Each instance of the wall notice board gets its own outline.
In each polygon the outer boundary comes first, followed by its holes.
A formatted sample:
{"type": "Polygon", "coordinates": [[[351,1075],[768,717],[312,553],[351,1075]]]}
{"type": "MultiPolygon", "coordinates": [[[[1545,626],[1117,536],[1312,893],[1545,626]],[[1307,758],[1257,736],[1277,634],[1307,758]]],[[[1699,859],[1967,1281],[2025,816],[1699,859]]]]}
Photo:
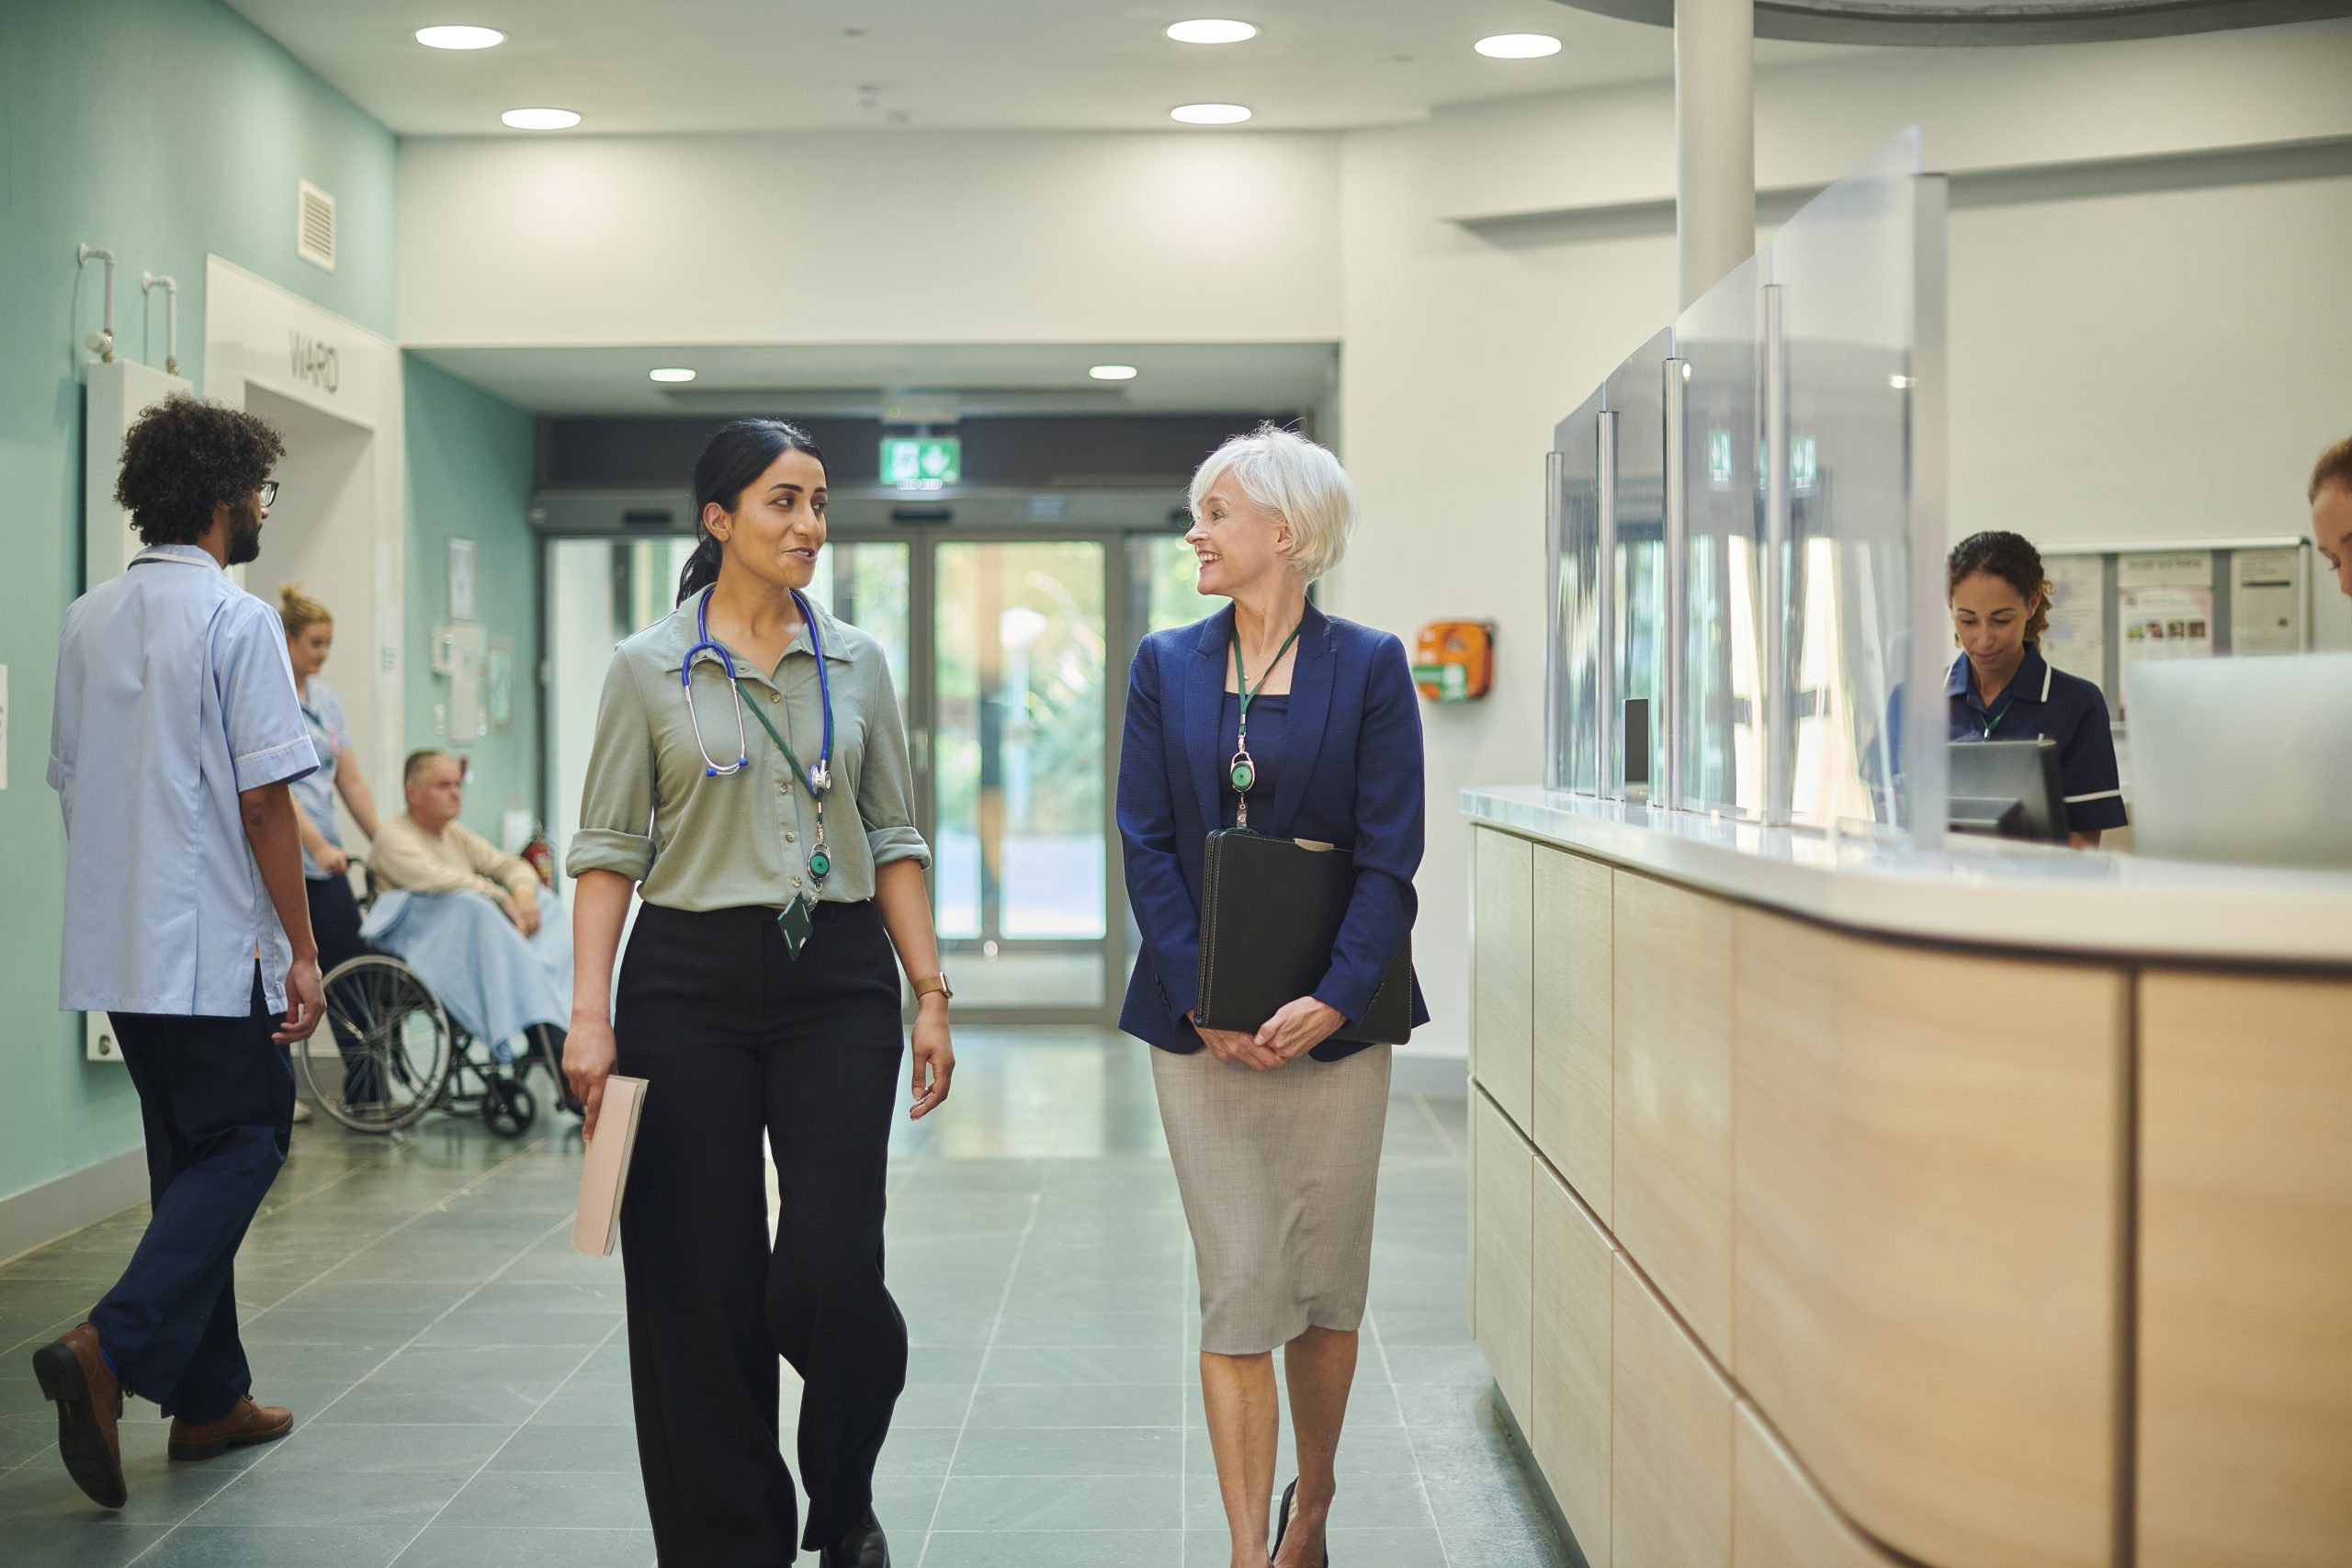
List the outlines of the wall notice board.
{"type": "Polygon", "coordinates": [[[2107,696],[2116,723],[2126,720],[2131,669],[2140,663],[2177,659],[2306,651],[2312,647],[2311,547],[2306,539],[2277,537],[2171,544],[2089,546],[2045,552],[2045,569],[2052,586],[2051,622],[2041,650],[2055,667],[2096,682],[2107,696]]]}

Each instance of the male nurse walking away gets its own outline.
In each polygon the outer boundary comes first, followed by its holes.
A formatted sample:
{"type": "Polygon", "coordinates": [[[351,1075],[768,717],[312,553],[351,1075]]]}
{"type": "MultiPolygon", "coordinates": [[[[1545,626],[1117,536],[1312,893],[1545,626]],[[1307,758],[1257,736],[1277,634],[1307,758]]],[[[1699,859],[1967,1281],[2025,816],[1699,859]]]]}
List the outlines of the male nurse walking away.
{"type": "Polygon", "coordinates": [[[117,495],[145,546],[121,575],[95,588],[69,607],[61,643],[49,782],[61,795],[68,841],[61,1007],[107,1012],[141,1104],[153,1215],[124,1274],[82,1325],[33,1355],[41,1393],[58,1407],[60,1451],[71,1477],[95,1503],[119,1508],[128,1496],[117,1427],[126,1393],[153,1401],[172,1419],[170,1458],[199,1461],[286,1435],[291,1413],[255,1404],[237,1322],[232,1260],[287,1154],[295,1089],[286,1046],[311,1035],[323,1010],[290,784],[318,766],[276,611],[230,581],[223,568],[254,559],[284,443],[271,426],[247,413],[177,396],[143,414],[127,436],[117,495]]]}

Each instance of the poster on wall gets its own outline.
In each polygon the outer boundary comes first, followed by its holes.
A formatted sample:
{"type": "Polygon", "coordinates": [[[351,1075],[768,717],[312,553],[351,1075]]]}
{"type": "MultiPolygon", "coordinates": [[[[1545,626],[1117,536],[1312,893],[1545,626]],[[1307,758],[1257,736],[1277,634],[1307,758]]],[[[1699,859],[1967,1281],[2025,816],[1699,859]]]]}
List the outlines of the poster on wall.
{"type": "Polygon", "coordinates": [[[452,621],[469,622],[476,618],[475,543],[469,539],[452,538],[447,543],[447,566],[450,615],[452,621]]]}
{"type": "Polygon", "coordinates": [[[2048,625],[2039,649],[2051,665],[2103,687],[2105,682],[2106,646],[2103,558],[2095,556],[2044,556],[2044,570],[2052,587],[2048,625]]]}
{"type": "Polygon", "coordinates": [[[2303,549],[2299,546],[2280,548],[2247,549],[2234,551],[2232,561],[2233,592],[2232,600],[2231,650],[2233,654],[2293,653],[2303,649],[2303,549]]]}
{"type": "Polygon", "coordinates": [[[503,734],[510,729],[512,716],[512,690],[515,644],[512,637],[497,637],[488,639],[485,668],[486,694],[484,703],[489,731],[503,734]]]}

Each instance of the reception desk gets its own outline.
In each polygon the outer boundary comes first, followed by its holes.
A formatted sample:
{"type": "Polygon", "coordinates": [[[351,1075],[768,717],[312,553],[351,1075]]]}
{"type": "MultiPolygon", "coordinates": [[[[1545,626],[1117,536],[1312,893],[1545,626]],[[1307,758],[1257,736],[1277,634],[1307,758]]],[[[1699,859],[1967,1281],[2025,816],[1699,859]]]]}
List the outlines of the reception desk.
{"type": "Polygon", "coordinates": [[[1975,841],[1936,854],[1520,789],[1474,790],[1471,1322],[1498,1392],[1593,1568],[2211,1568],[2352,1563],[2352,875],[2229,870],[1975,841]]]}

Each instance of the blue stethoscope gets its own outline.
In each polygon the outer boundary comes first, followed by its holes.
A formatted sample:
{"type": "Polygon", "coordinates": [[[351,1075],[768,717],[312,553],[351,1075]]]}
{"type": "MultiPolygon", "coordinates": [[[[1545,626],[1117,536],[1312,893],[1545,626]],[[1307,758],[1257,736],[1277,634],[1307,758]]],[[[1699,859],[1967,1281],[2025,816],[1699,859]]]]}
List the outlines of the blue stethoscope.
{"type": "MultiPolygon", "coordinates": [[[[707,613],[710,590],[705,590],[697,602],[696,620],[697,640],[688,650],[681,668],[681,678],[695,738],[709,777],[729,776],[749,765],[748,744],[736,668],[727,649],[707,637],[707,613]],[[723,765],[712,759],[699,728],[698,716],[691,694],[691,676],[698,660],[707,654],[717,660],[729,683],[740,739],[736,761],[723,765]]],[[[807,599],[797,590],[789,591],[807,627],[817,666],[823,718],[822,742],[819,761],[806,770],[806,785],[821,808],[821,798],[831,784],[830,761],[834,738],[834,716],[830,693],[830,680],[817,621],[807,599]]]]}

